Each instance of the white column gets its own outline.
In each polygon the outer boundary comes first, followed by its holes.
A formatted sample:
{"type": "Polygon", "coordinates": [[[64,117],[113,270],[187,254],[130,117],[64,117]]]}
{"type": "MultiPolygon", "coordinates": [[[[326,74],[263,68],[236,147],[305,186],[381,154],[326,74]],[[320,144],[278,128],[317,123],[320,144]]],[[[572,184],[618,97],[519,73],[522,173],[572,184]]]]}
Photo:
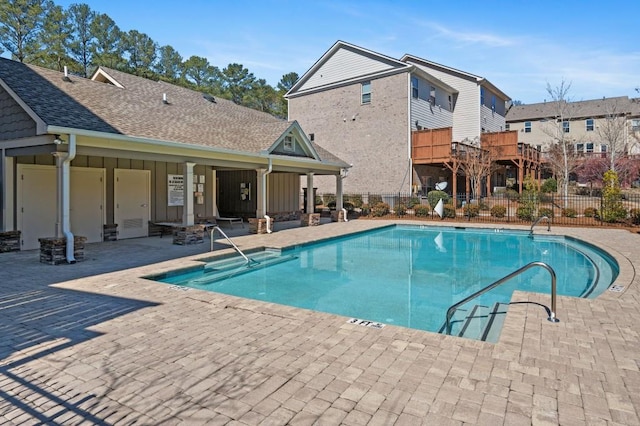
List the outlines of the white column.
{"type": "Polygon", "coordinates": [[[212,208],[213,210],[211,216],[219,216],[219,213],[217,205],[217,173],[215,169],[213,169],[210,177],[211,181],[211,185],[212,191],[211,196],[212,204],[212,208]]]}
{"type": "Polygon", "coordinates": [[[15,230],[14,225],[14,208],[13,199],[14,189],[13,169],[14,163],[12,157],[7,157],[4,149],[0,149],[0,231],[8,231],[15,230]]]}
{"type": "Polygon", "coordinates": [[[336,178],[336,211],[339,212],[342,210],[343,206],[343,176],[341,175],[337,175],[336,178]]]}
{"type": "Polygon", "coordinates": [[[257,197],[257,203],[256,218],[261,219],[266,213],[267,208],[266,205],[267,198],[266,189],[266,169],[257,169],[257,187],[256,191],[257,197]]]}
{"type": "Polygon", "coordinates": [[[194,225],[194,192],[193,188],[194,184],[194,178],[193,169],[196,163],[190,162],[185,162],[183,165],[184,198],[183,215],[183,225],[187,226],[194,225]]]}
{"type": "Polygon", "coordinates": [[[307,175],[307,202],[306,209],[307,213],[314,213],[315,205],[315,200],[313,186],[313,181],[314,173],[310,171],[307,175]]]}

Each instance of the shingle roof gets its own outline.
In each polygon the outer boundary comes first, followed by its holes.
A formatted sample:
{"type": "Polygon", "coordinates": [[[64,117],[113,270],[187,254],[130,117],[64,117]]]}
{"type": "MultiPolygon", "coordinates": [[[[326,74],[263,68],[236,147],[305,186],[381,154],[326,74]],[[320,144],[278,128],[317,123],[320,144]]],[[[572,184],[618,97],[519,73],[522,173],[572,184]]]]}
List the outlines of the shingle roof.
{"type": "MultiPolygon", "coordinates": [[[[604,98],[600,99],[570,102],[569,104],[568,115],[571,119],[588,118],[603,116],[614,107],[617,112],[631,112],[632,108],[631,101],[625,95],[620,97],[604,98]]],[[[512,122],[530,120],[534,120],[546,118],[555,117],[558,105],[552,101],[527,105],[520,105],[511,107],[506,116],[506,122],[512,122]]]]}
{"type": "MultiPolygon", "coordinates": [[[[238,105],[229,100],[217,98],[212,102],[204,98],[202,93],[164,82],[151,80],[104,67],[98,68],[124,87],[70,75],[70,82],[63,79],[63,73],[6,59],[0,58],[0,77],[38,116],[47,125],[118,134],[153,140],[166,141],[252,153],[259,153],[267,149],[295,123],[277,119],[269,114],[238,105]],[[168,103],[162,102],[165,94],[168,103]]],[[[318,150],[323,161],[345,163],[325,150],[318,150]]]]}

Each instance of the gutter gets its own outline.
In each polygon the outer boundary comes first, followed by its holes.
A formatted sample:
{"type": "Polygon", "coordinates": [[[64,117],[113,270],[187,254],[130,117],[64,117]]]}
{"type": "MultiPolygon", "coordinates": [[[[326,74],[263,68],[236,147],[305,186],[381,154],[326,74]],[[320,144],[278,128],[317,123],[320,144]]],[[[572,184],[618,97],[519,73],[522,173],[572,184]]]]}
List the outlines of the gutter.
{"type": "Polygon", "coordinates": [[[267,175],[272,172],[272,158],[268,156],[268,168],[266,172],[262,174],[262,187],[264,192],[264,196],[262,198],[264,217],[266,221],[266,230],[268,234],[272,233],[271,224],[271,218],[267,214],[267,175]]]}
{"type": "Polygon", "coordinates": [[[61,204],[59,211],[61,224],[62,228],[61,231],[66,240],[66,260],[70,265],[76,262],[74,255],[74,236],[70,229],[70,164],[76,155],[76,134],[69,134],[68,149],[67,153],[59,153],[61,162],[61,179],[58,180],[58,183],[61,187],[61,196],[59,200],[61,204]]]}

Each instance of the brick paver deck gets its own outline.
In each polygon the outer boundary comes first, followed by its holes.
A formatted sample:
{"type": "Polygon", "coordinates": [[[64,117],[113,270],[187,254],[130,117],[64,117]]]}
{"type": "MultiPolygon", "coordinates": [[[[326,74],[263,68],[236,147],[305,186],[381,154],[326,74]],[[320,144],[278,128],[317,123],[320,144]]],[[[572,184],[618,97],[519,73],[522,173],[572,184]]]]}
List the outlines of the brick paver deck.
{"type": "MultiPolygon", "coordinates": [[[[611,251],[622,268],[616,284],[624,287],[624,292],[607,292],[593,300],[558,297],[558,325],[547,321],[545,309],[533,304],[511,305],[499,342],[492,344],[393,326],[377,329],[348,324],[344,317],[189,289],[185,290],[143,279],[143,275],[186,266],[208,251],[209,242],[195,246],[173,246],[170,239],[152,238],[93,244],[87,246],[85,263],[55,266],[39,264],[37,251],[0,254],[0,424],[95,424],[374,425],[557,425],[639,425],[640,393],[640,284],[634,268],[640,265],[640,236],[623,230],[556,228],[551,232],[579,237],[611,251]]],[[[280,247],[377,227],[388,222],[364,220],[277,231],[269,235],[238,236],[233,240],[243,249],[262,246],[280,247]]],[[[516,292],[512,299],[549,304],[549,295],[516,292]]]]}

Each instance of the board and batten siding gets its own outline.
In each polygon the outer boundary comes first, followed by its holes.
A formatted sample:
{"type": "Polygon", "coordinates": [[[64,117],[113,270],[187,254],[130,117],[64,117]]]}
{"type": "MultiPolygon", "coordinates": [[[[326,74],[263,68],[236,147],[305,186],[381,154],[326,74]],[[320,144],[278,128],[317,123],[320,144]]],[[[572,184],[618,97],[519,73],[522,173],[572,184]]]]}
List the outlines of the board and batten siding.
{"type": "Polygon", "coordinates": [[[299,175],[292,173],[281,173],[271,172],[267,177],[268,186],[267,209],[267,213],[294,212],[300,210],[300,180],[299,175]]]}
{"type": "Polygon", "coordinates": [[[401,68],[401,66],[380,60],[380,58],[372,57],[361,52],[357,52],[346,48],[341,48],[336,51],[327,61],[320,66],[297,91],[303,91],[344,81],[379,72],[401,68]]]}

